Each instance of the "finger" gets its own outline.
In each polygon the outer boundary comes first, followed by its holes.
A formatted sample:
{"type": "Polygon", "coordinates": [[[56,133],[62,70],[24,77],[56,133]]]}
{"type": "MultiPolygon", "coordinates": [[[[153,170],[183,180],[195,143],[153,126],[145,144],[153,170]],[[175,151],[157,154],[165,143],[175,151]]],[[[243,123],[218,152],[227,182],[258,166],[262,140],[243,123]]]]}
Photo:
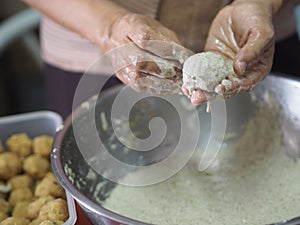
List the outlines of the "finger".
{"type": "Polygon", "coordinates": [[[175,33],[168,29],[163,27],[161,24],[158,23],[152,26],[139,25],[136,30],[136,31],[129,34],[129,39],[142,49],[146,50],[160,57],[181,62],[182,64],[185,59],[194,54],[192,51],[180,45],[180,43],[175,33]]]}
{"type": "Polygon", "coordinates": [[[197,90],[192,93],[190,98],[192,103],[195,105],[198,105],[203,103],[207,101],[207,96],[206,98],[205,92],[204,92],[200,90],[197,90]]]}
{"type": "Polygon", "coordinates": [[[110,57],[113,67],[116,72],[123,68],[123,72],[129,71],[134,73],[127,75],[130,80],[134,80],[138,73],[141,72],[155,76],[163,78],[176,79],[177,77],[181,77],[182,71],[181,65],[179,62],[175,62],[170,60],[163,59],[139,48],[133,43],[131,43],[122,46],[115,50],[110,52],[110,57]]]}
{"type": "Polygon", "coordinates": [[[249,66],[250,67],[257,62],[257,58],[258,60],[262,54],[269,48],[271,48],[274,42],[274,31],[272,27],[273,26],[264,26],[260,27],[251,29],[246,42],[244,45],[237,54],[234,60],[234,69],[237,75],[243,75],[249,66]]]}

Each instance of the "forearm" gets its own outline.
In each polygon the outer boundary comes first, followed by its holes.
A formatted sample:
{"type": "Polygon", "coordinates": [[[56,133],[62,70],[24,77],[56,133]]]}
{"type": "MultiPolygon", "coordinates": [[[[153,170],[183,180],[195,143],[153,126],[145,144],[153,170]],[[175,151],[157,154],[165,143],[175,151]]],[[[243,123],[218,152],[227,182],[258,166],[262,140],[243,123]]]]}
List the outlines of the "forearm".
{"type": "Polygon", "coordinates": [[[52,19],[61,25],[77,33],[95,43],[101,48],[105,48],[106,42],[110,37],[110,30],[111,26],[117,18],[129,12],[111,1],[107,0],[53,0],[49,1],[43,0],[22,0],[48,17],[52,19]]]}

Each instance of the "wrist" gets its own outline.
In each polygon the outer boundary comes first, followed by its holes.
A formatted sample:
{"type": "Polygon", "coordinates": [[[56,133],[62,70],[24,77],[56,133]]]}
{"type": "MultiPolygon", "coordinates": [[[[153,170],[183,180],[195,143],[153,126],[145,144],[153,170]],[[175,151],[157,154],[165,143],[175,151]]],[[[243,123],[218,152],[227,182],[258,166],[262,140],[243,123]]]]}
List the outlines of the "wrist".
{"type": "Polygon", "coordinates": [[[105,51],[109,50],[108,45],[109,47],[109,42],[111,42],[112,36],[114,32],[114,27],[115,25],[121,18],[130,13],[129,11],[116,4],[112,2],[102,1],[102,5],[98,3],[95,7],[95,11],[93,17],[94,23],[90,30],[88,39],[93,42],[97,45],[103,50],[105,51]],[[107,3],[107,7],[105,8],[108,10],[103,10],[103,2],[107,3]]]}

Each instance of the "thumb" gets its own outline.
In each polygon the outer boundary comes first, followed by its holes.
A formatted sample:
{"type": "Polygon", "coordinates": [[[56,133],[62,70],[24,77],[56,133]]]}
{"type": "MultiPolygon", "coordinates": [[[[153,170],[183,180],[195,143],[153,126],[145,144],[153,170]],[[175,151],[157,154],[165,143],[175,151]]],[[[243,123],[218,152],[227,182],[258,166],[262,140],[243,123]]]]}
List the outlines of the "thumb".
{"type": "Polygon", "coordinates": [[[235,57],[233,63],[235,73],[240,76],[244,74],[247,68],[251,67],[254,63],[255,64],[263,53],[273,45],[274,37],[274,31],[271,25],[268,29],[265,25],[264,26],[263,27],[250,30],[250,31],[246,39],[247,40],[235,57]]]}

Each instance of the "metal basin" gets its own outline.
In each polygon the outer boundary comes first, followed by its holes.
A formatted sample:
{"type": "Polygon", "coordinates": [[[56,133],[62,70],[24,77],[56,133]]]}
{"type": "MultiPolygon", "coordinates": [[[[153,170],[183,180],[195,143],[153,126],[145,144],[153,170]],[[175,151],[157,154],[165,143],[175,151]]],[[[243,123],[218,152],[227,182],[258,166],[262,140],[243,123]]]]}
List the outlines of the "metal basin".
{"type": "MultiPolygon", "coordinates": [[[[128,151],[113,133],[112,119],[106,115],[111,115],[115,98],[120,92],[124,86],[122,85],[101,93],[99,97],[95,96],[77,108],[73,114],[73,123],[71,115],[66,121],[63,128],[57,132],[52,152],[52,163],[54,171],[62,185],[80,205],[90,220],[95,224],[111,225],[120,224],[141,225],[146,223],[140,222],[115,213],[102,207],[101,204],[117,184],[105,178],[109,174],[113,177],[126,175],[132,168],[117,171],[117,175],[113,176],[116,171],[111,170],[111,165],[102,153],[107,149],[114,149],[110,153],[119,161],[136,166],[148,165],[166,157],[177,144],[178,136],[182,135],[178,128],[182,125],[177,117],[188,117],[191,109],[182,103],[183,96],[174,96],[170,97],[173,102],[181,102],[177,105],[183,114],[179,115],[172,105],[167,104],[159,98],[146,98],[135,105],[130,112],[129,121],[135,121],[136,126],[130,127],[131,131],[137,131],[138,137],[142,139],[149,136],[148,122],[156,116],[161,117],[167,125],[167,132],[162,144],[155,146],[154,151],[139,153],[135,151],[128,151]],[[102,157],[102,161],[96,173],[92,162],[102,157]],[[96,136],[103,142],[100,149],[94,140],[96,136]],[[106,116],[104,119],[103,112],[106,116]]],[[[253,92],[259,100],[268,102],[270,96],[283,108],[279,120],[283,136],[282,141],[289,156],[298,159],[300,155],[300,80],[296,78],[270,74],[253,92]]],[[[251,94],[244,94],[235,96],[225,101],[227,114],[226,119],[226,132],[240,132],[241,126],[251,118],[256,103],[251,100],[251,94]]],[[[200,119],[201,126],[208,130],[212,130],[211,115],[206,113],[204,104],[196,109],[200,119]]],[[[300,217],[298,218],[286,218],[286,221],[277,223],[287,225],[300,224],[300,217]]],[[[208,134],[201,133],[197,146],[207,145],[208,134]]],[[[125,99],[122,103],[124,108],[128,104],[125,99]]],[[[128,99],[135,96],[127,96],[128,99]]],[[[196,129],[192,125],[191,129],[196,129]]],[[[140,94],[132,94],[137,96],[140,94]]]]}

